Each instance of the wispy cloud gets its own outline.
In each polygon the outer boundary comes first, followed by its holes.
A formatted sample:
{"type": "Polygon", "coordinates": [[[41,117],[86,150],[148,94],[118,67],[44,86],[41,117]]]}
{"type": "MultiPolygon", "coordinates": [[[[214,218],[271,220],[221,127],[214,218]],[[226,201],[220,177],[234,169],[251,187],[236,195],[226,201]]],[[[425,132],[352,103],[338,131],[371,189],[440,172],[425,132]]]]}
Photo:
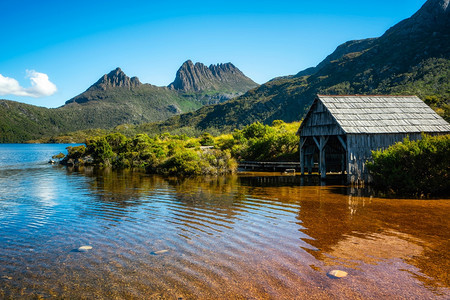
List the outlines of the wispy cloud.
{"type": "Polygon", "coordinates": [[[56,85],[50,81],[47,74],[37,72],[34,70],[26,70],[27,74],[26,78],[29,78],[31,83],[31,87],[25,88],[21,86],[17,80],[13,78],[5,77],[0,73],[0,95],[11,95],[31,97],[35,98],[53,95],[57,90],[56,85]]]}

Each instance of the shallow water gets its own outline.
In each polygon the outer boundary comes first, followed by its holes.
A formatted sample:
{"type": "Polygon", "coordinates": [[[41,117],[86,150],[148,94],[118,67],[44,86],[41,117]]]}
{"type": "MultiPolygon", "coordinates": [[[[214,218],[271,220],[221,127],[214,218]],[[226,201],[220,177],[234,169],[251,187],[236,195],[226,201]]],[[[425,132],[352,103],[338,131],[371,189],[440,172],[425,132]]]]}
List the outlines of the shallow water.
{"type": "Polygon", "coordinates": [[[64,150],[66,145],[0,145],[0,298],[63,297],[67,298],[224,299],[343,299],[393,299],[446,299],[450,297],[450,281],[449,277],[450,203],[449,199],[429,200],[382,199],[369,196],[369,192],[338,185],[318,186],[314,179],[270,174],[244,174],[226,177],[190,179],[165,178],[134,172],[94,171],[91,167],[77,171],[45,164],[50,156],[64,150]],[[346,271],[348,276],[338,279],[329,278],[326,273],[336,269],[346,271]],[[78,251],[80,246],[92,246],[89,250],[78,251]]]}

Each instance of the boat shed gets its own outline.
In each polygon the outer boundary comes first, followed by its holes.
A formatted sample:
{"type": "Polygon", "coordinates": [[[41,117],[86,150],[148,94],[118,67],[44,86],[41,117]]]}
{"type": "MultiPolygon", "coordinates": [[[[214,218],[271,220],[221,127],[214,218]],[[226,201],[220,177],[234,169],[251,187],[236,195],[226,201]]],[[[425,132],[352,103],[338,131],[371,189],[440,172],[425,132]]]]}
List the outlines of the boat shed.
{"type": "Polygon", "coordinates": [[[371,159],[371,151],[386,148],[402,140],[408,136],[412,140],[420,139],[423,133],[433,135],[450,134],[450,124],[443,119],[421,100],[416,96],[364,96],[358,95],[346,96],[318,95],[304,119],[298,131],[300,138],[300,162],[302,175],[307,171],[311,173],[314,165],[318,165],[321,178],[325,178],[327,172],[338,172],[347,175],[348,183],[370,182],[371,178],[366,166],[366,161],[371,159]]]}

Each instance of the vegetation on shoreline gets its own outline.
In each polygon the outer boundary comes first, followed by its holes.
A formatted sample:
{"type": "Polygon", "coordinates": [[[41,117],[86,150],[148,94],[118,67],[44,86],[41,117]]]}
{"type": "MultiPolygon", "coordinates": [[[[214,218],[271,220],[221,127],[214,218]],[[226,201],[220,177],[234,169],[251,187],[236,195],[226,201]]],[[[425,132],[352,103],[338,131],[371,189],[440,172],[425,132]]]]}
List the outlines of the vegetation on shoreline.
{"type": "MultiPolygon", "coordinates": [[[[273,122],[272,126],[264,125],[258,122],[249,125],[240,130],[236,130],[231,134],[226,134],[215,137],[209,133],[205,132],[197,137],[190,137],[185,134],[175,135],[167,133],[151,136],[141,133],[129,138],[120,133],[113,133],[87,138],[84,146],[68,147],[68,155],[61,160],[61,164],[74,165],[96,165],[102,167],[110,167],[119,169],[130,168],[142,168],[151,173],[189,176],[190,175],[216,175],[236,172],[237,166],[237,160],[248,160],[271,161],[296,159],[298,155],[298,139],[296,132],[300,124],[299,122],[287,124],[279,120],[273,122]]],[[[61,159],[61,155],[55,155],[54,159],[61,159]]]]}
{"type": "Polygon", "coordinates": [[[402,142],[397,143],[385,150],[372,151],[373,161],[368,163],[368,167],[373,177],[375,187],[379,190],[394,194],[420,197],[425,196],[450,195],[450,135],[440,136],[433,136],[423,135],[422,139],[417,141],[411,141],[407,138],[402,142]]]}
{"type": "MultiPolygon", "coordinates": [[[[63,158],[63,154],[55,155],[53,159],[60,159],[62,164],[73,165],[92,165],[117,169],[139,168],[145,170],[149,173],[181,176],[200,175],[220,175],[237,171],[237,162],[246,160],[257,161],[296,161],[298,157],[298,138],[296,134],[301,122],[287,123],[276,119],[271,126],[256,122],[232,133],[215,136],[206,132],[194,137],[183,134],[178,135],[167,133],[150,136],[142,132],[131,137],[118,132],[88,137],[84,145],[68,148],[68,155],[63,158]]],[[[386,193],[415,197],[449,195],[450,189],[450,135],[433,137],[424,135],[422,140],[416,141],[405,140],[392,146],[385,150],[373,151],[373,161],[368,163],[368,167],[373,177],[375,188],[386,193]]]]}

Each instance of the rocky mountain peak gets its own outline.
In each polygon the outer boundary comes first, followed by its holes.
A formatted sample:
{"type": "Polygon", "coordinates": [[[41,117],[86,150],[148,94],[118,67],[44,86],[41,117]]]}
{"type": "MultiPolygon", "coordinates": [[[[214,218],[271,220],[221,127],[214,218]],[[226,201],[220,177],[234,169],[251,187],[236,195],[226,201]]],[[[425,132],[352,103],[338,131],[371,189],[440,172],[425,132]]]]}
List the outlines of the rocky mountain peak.
{"type": "Polygon", "coordinates": [[[419,14],[427,13],[432,15],[436,15],[444,13],[449,13],[450,11],[449,7],[450,1],[450,0],[428,0],[422,7],[413,17],[419,14]]]}
{"type": "Polygon", "coordinates": [[[194,92],[209,91],[213,90],[217,91],[224,90],[228,92],[242,93],[258,85],[245,75],[231,63],[224,63],[213,65],[212,64],[208,67],[202,63],[198,62],[194,64],[191,60],[186,60],[182,65],[177,72],[175,80],[168,87],[171,89],[186,92],[194,92]]]}
{"type": "Polygon", "coordinates": [[[416,35],[428,32],[435,35],[441,33],[447,32],[450,25],[450,0],[428,0],[414,15],[409,18],[402,21],[391,28],[385,33],[385,36],[389,36],[394,33],[397,35],[416,35]]]}
{"type": "Polygon", "coordinates": [[[128,77],[118,66],[117,68],[108,73],[103,75],[96,83],[89,87],[86,91],[79,95],[65,102],[66,105],[75,102],[80,104],[89,102],[93,99],[89,95],[93,93],[95,94],[101,91],[107,91],[114,88],[118,87],[130,90],[135,87],[141,86],[142,84],[137,77],[128,77]]]}
{"type": "Polygon", "coordinates": [[[122,87],[130,89],[141,85],[141,83],[137,77],[129,77],[118,67],[109,73],[102,76],[95,84],[91,86],[88,90],[106,90],[110,88],[118,87],[122,87]]]}

